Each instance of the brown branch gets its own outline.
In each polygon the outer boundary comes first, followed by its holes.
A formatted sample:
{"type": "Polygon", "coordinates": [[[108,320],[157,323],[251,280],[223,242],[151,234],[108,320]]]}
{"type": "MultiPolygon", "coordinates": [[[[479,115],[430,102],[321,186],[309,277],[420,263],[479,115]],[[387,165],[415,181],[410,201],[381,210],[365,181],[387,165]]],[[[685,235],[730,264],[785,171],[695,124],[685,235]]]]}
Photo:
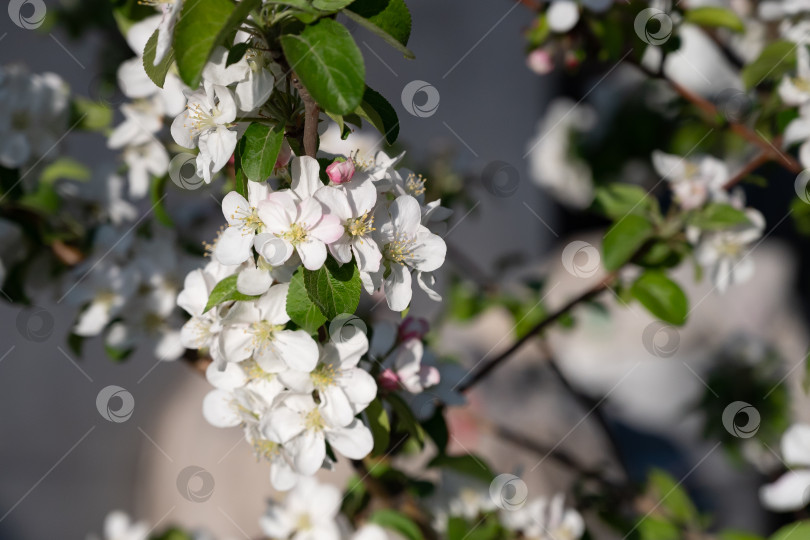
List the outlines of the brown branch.
{"type": "Polygon", "coordinates": [[[743,180],[750,175],[761,166],[771,161],[772,158],[770,153],[763,151],[757,155],[750,161],[739,171],[723,185],[723,190],[728,190],[743,180]]]}
{"type": "Polygon", "coordinates": [[[481,366],[478,370],[473,372],[467,381],[459,385],[459,392],[465,392],[474,386],[484,378],[493,370],[527,342],[571,310],[580,303],[592,299],[608,288],[617,278],[616,273],[610,273],[592,288],[587,290],[571,300],[562,307],[538,323],[504,352],[481,366]]]}
{"type": "Polygon", "coordinates": [[[303,141],[305,154],[310,157],[316,158],[318,134],[317,130],[318,126],[320,109],[315,101],[301,82],[297,75],[293,72],[292,81],[300,96],[305,108],[303,141]]]}

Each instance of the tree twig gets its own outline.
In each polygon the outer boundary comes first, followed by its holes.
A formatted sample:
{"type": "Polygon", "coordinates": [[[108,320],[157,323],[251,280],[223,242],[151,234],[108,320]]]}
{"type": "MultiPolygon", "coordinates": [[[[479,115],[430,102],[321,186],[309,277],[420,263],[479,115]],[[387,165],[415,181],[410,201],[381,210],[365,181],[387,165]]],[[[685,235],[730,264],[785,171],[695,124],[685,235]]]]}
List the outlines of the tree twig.
{"type": "Polygon", "coordinates": [[[315,101],[303,85],[297,75],[298,74],[292,73],[292,82],[297,89],[305,108],[303,141],[305,154],[310,157],[315,157],[317,151],[318,125],[320,109],[315,101]]]}

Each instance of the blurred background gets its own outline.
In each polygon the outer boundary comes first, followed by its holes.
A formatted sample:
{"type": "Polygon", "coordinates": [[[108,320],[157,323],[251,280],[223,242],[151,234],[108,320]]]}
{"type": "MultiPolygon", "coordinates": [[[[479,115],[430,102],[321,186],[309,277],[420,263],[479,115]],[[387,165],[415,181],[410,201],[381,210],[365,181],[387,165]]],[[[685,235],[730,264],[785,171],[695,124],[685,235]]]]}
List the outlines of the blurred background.
{"type": "MultiPolygon", "coordinates": [[[[395,106],[401,125],[399,143],[411,168],[434,174],[456,210],[444,239],[454,254],[439,281],[446,300],[438,306],[420,295],[410,314],[443,320],[433,345],[469,367],[511,345],[522,318],[499,305],[470,317],[446,317],[447,310],[463,310],[463,293],[495,282],[531,306],[540,304],[522,284],[527,279],[544,279],[542,303],[555,307],[596,282],[600,276],[578,277],[563,266],[562,250],[574,240],[599,246],[606,222],[578,211],[589,204],[593,182],[623,179],[651,187],[657,181],[648,154],[680,135],[678,117],[652,116],[644,111],[645,101],[661,99],[662,89],[642,86],[640,74],[628,66],[596,66],[571,74],[538,75],[527,67],[525,35],[533,16],[519,1],[495,0],[484,2],[410,0],[413,28],[409,46],[417,58],[409,62],[364,30],[350,26],[365,57],[368,82],[395,106]],[[439,103],[427,114],[414,114],[414,88],[434,87],[439,103]],[[618,164],[610,157],[621,153],[636,157],[618,164]]],[[[752,282],[719,296],[707,282],[696,284],[689,264],[674,273],[695,307],[685,328],[657,335],[652,318],[638,306],[620,307],[609,292],[601,297],[601,308],[581,307],[576,327],[551,331],[543,343],[533,343],[468,396],[471,405],[450,411],[453,448],[487,456],[495,471],[521,475],[534,495],[570,490],[575,474],[550,455],[558,449],[594,466],[606,459],[641,483],[651,467],[663,468],[680,480],[703,510],[713,512],[719,526],[767,532],[779,519],[761,510],[756,490],[779,460],[772,449],[729,439],[720,422],[721,411],[734,400],[753,403],[773,431],[774,448],[790,414],[807,419],[807,404],[789,399],[787,389],[798,395],[807,346],[807,243],[786,214],[793,194],[792,179],[766,167],[773,189],[747,188],[749,201],[762,210],[769,224],[767,237],[752,254],[757,270],[752,282]],[[547,451],[525,449],[498,436],[496,424],[524,434],[547,451]],[[542,361],[552,353],[579,400],[542,361]],[[751,387],[753,363],[767,366],[766,387],[751,387]]],[[[266,465],[257,462],[238,429],[220,430],[205,423],[199,408],[209,385],[182,362],[157,362],[152,356],[138,352],[120,364],[109,361],[100,339],[87,342],[81,359],[65,345],[76,310],[55,301],[60,297],[44,286],[31,294],[36,305],[24,308],[0,302],[0,496],[0,539],[79,538],[99,529],[107,512],[118,507],[157,526],[176,523],[233,538],[257,538],[265,499],[272,495],[266,465]],[[95,406],[98,392],[111,384],[130,391],[136,404],[132,416],[122,424],[104,420],[95,406]],[[189,467],[202,467],[214,481],[212,495],[202,503],[189,500],[178,481],[189,467]]],[[[63,25],[24,30],[0,15],[0,64],[26,64],[32,72],[54,71],[67,81],[73,92],[117,107],[125,98],[103,88],[104,75],[131,54],[114,26],[95,25],[75,37],[63,25]]],[[[739,86],[730,69],[705,43],[688,41],[673,65],[673,77],[709,97],[739,86]]],[[[100,135],[73,133],[63,141],[64,152],[92,166],[116,160],[100,135]]],[[[192,192],[172,194],[171,208],[180,211],[187,205],[211,215],[210,229],[199,231],[200,241],[214,234],[221,220],[217,200],[192,192]]],[[[340,143],[332,130],[323,136],[324,146],[335,150],[379,147],[378,135],[361,132],[340,143]]],[[[95,11],[106,2],[89,2],[74,15],[112,22],[95,11]]],[[[78,7],[79,1],[45,1],[49,11],[78,7]]]]}

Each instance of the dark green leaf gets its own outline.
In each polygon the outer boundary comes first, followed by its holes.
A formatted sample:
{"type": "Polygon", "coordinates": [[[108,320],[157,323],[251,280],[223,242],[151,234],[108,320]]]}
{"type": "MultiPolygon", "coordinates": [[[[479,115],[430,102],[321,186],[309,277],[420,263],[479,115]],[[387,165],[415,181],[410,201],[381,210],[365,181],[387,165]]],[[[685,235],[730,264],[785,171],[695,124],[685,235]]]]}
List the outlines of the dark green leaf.
{"type": "Polygon", "coordinates": [[[154,65],[158,35],[158,30],[156,30],[149,39],[145,47],[142,61],[145,71],[149,77],[158,87],[163,88],[166,76],[174,60],[174,52],[172,48],[168,50],[161,61],[158,65],[154,65]]]}
{"type": "Polygon", "coordinates": [[[355,0],[312,0],[312,6],[317,9],[323,11],[331,12],[335,12],[341,10],[350,4],[355,0]]]}
{"type": "Polygon", "coordinates": [[[243,42],[235,44],[229,51],[226,61],[226,67],[227,67],[240,61],[244,56],[250,46],[249,42],[243,42]]]}
{"type": "Polygon", "coordinates": [[[355,0],[348,9],[369,21],[403,45],[407,46],[411,30],[411,15],[404,0],[355,0]]]}
{"type": "Polygon", "coordinates": [[[392,407],[396,418],[396,423],[393,428],[396,431],[408,433],[421,449],[424,444],[425,432],[414,416],[408,404],[397,394],[391,393],[386,396],[386,399],[392,407]]]}
{"type": "Polygon", "coordinates": [[[346,114],[355,110],[360,103],[365,89],[365,70],[362,56],[348,30],[341,24],[331,19],[322,19],[315,24],[306,27],[298,34],[281,35],[281,43],[286,59],[314,100],[324,109],[337,114],[346,114]]]}
{"type": "Polygon", "coordinates": [[[284,137],[283,130],[259,123],[252,123],[245,132],[239,143],[239,154],[241,169],[249,180],[256,181],[264,181],[272,174],[284,137]]]}
{"type": "Polygon", "coordinates": [[[412,520],[403,514],[393,509],[380,509],[373,513],[368,520],[370,523],[374,523],[384,528],[389,529],[398,533],[409,540],[423,540],[423,535],[418,525],[412,520]]]}
{"type": "Polygon", "coordinates": [[[247,17],[251,11],[261,5],[261,0],[242,0],[236,5],[228,0],[186,0],[184,4],[174,32],[174,48],[178,69],[184,82],[193,89],[198,87],[204,67],[214,49],[223,42],[228,33],[239,26],[247,17]]]}
{"type": "Polygon", "coordinates": [[[449,434],[448,427],[445,420],[443,407],[437,406],[432,417],[422,423],[423,429],[433,441],[440,453],[444,453],[449,441],[449,434]]]}
{"type": "Polygon", "coordinates": [[[395,110],[382,95],[367,86],[363,96],[363,101],[355,111],[356,114],[365,119],[375,127],[379,132],[385,136],[386,141],[389,145],[395,142],[399,133],[399,121],[395,110]]]}
{"type": "Polygon", "coordinates": [[[119,349],[106,344],[105,343],[104,348],[106,353],[109,358],[115,362],[123,362],[131,355],[134,350],[133,348],[127,349],[119,349]]]}
{"type": "Polygon", "coordinates": [[[736,32],[743,32],[745,29],[743,22],[732,10],[726,8],[713,6],[702,6],[687,10],[684,19],[686,22],[705,27],[717,27],[726,28],[736,32]]]}
{"type": "Polygon", "coordinates": [[[165,189],[168,179],[167,175],[162,177],[154,177],[150,187],[150,197],[154,214],[156,218],[159,222],[167,227],[172,227],[174,226],[173,222],[164,205],[165,196],[165,189]]]}
{"type": "Polygon", "coordinates": [[[631,286],[631,294],[655,316],[664,321],[674,325],[683,325],[686,321],[688,313],[688,299],[680,287],[662,272],[650,270],[643,273],[631,286]]]}
{"type": "Polygon", "coordinates": [[[304,269],[304,283],[310,299],[327,319],[331,320],[343,313],[354,313],[358,307],[361,290],[361,282],[359,272],[355,264],[350,263],[340,266],[330,256],[320,269],[313,271],[304,269]]]}
{"type": "Polygon", "coordinates": [[[304,282],[303,267],[301,267],[295,273],[291,281],[286,304],[286,310],[292,321],[311,334],[316,332],[327,320],[327,319],[309,297],[304,282]]]}
{"type": "Polygon", "coordinates": [[[372,433],[374,444],[371,456],[377,456],[384,455],[388,447],[390,439],[390,424],[387,412],[379,399],[375,399],[369,405],[365,412],[368,419],[368,425],[372,433]]]}
{"type": "Polygon", "coordinates": [[[433,459],[428,466],[438,468],[447,468],[459,473],[475,478],[486,484],[491,483],[495,477],[495,475],[488,464],[484,462],[481,458],[472,454],[468,454],[456,456],[449,456],[440,454],[433,459]]]}
{"type": "Polygon", "coordinates": [[[67,338],[67,343],[70,350],[77,356],[81,357],[83,345],[85,337],[72,333],[70,333],[67,338]]]}
{"type": "Polygon", "coordinates": [[[610,271],[615,271],[629,261],[636,254],[646,241],[652,237],[654,228],[646,218],[633,214],[629,214],[617,221],[607,232],[604,238],[602,249],[605,267],[610,271]]]}
{"type": "Polygon", "coordinates": [[[216,284],[210,295],[204,311],[205,312],[218,305],[224,302],[233,301],[249,301],[256,300],[260,296],[253,296],[240,293],[237,289],[237,281],[238,275],[234,274],[225,278],[216,284]]]}

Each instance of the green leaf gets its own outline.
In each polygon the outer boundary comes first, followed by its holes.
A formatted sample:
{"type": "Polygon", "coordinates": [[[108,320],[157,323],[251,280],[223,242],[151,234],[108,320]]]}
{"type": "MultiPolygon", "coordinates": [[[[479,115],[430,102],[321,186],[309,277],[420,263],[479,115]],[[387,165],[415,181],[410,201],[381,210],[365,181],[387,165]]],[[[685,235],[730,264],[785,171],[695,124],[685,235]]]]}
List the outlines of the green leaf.
{"type": "Polygon", "coordinates": [[[480,481],[487,484],[491,483],[496,476],[491,469],[490,466],[479,457],[472,454],[467,454],[458,456],[438,455],[429,462],[428,467],[439,468],[447,468],[480,481]]]}
{"type": "Polygon", "coordinates": [[[71,125],[75,125],[77,129],[92,131],[104,131],[111,125],[113,117],[113,112],[107,105],[76,95],[71,103],[71,125]]]}
{"type": "Polygon", "coordinates": [[[154,177],[150,187],[150,197],[152,204],[154,214],[157,220],[162,224],[170,228],[174,226],[173,221],[167,211],[164,204],[165,196],[165,188],[169,177],[164,175],[163,177],[154,177]]]}
{"type": "Polygon", "coordinates": [[[749,89],[759,85],[766,80],[775,80],[780,78],[794,68],[796,64],[796,45],[788,41],[776,41],[766,46],[760,54],[758,58],[746,66],[741,71],[741,77],[745,87],[749,89]]]}
{"type": "Polygon", "coordinates": [[[369,517],[368,522],[376,524],[396,532],[409,540],[423,540],[424,538],[418,525],[412,520],[403,514],[393,509],[380,509],[375,512],[369,517]]]}
{"type": "Polygon", "coordinates": [[[81,357],[82,353],[82,350],[85,338],[84,336],[81,336],[74,333],[70,333],[67,337],[67,343],[70,350],[77,356],[81,357]]]}
{"type": "Polygon", "coordinates": [[[368,420],[368,425],[372,433],[374,444],[371,456],[379,456],[385,454],[389,444],[390,438],[390,422],[386,411],[379,399],[375,399],[370,403],[365,412],[368,420]]]}
{"type": "Polygon", "coordinates": [[[679,528],[675,525],[657,516],[648,515],[644,517],[637,527],[639,539],[642,540],[682,540],[679,528]]]}
{"type": "Polygon", "coordinates": [[[719,540],[764,540],[764,538],[758,535],[746,532],[740,531],[730,530],[722,531],[719,535],[719,540]]]}
{"type": "Polygon", "coordinates": [[[194,537],[190,534],[186,532],[176,528],[172,528],[157,536],[153,537],[154,540],[193,540],[194,537]]]}
{"type": "Polygon", "coordinates": [[[396,416],[395,430],[407,433],[415,440],[419,447],[424,446],[425,433],[422,427],[415,418],[411,409],[407,403],[397,394],[391,393],[386,396],[386,400],[391,405],[396,416]]]}
{"type": "Polygon", "coordinates": [[[348,9],[369,21],[384,32],[392,37],[402,45],[407,46],[411,30],[411,15],[404,0],[355,0],[348,9]]]}
{"type": "Polygon", "coordinates": [[[677,326],[683,325],[686,321],[688,313],[688,299],[680,287],[663,273],[658,271],[647,270],[631,285],[631,294],[655,316],[664,321],[677,326]]]}
{"type": "Polygon", "coordinates": [[[784,526],[769,538],[769,540],[798,540],[806,538],[810,538],[810,520],[807,520],[784,526]]]}
{"type": "Polygon", "coordinates": [[[19,199],[18,204],[23,207],[43,215],[54,215],[59,210],[61,203],[59,195],[51,184],[42,183],[38,185],[36,191],[27,193],[19,199]]]}
{"type": "Polygon", "coordinates": [[[355,111],[356,114],[365,119],[375,127],[379,132],[385,136],[386,141],[389,145],[395,142],[399,133],[399,121],[395,110],[383,96],[369,87],[366,87],[363,97],[363,101],[355,111]]]}
{"type": "Polygon", "coordinates": [[[239,62],[243,58],[247,51],[250,45],[248,41],[235,44],[229,51],[226,61],[226,68],[233,64],[239,62]]]}
{"type": "Polygon", "coordinates": [[[637,253],[644,243],[652,237],[654,228],[646,218],[635,214],[629,214],[617,221],[606,233],[602,246],[604,263],[605,267],[610,271],[615,271],[625,264],[637,253]]]}
{"type": "Polygon", "coordinates": [[[311,334],[315,333],[327,320],[327,319],[309,297],[304,282],[303,267],[300,267],[295,273],[291,281],[286,303],[286,310],[292,321],[311,334]]]}
{"type": "Polygon", "coordinates": [[[317,9],[323,11],[331,12],[335,12],[341,10],[350,4],[355,0],[312,0],[312,6],[317,9]]]}
{"type": "Polygon", "coordinates": [[[443,407],[437,406],[432,417],[427,420],[422,422],[422,426],[424,430],[433,441],[440,453],[444,453],[449,441],[449,431],[443,413],[443,407]]]}
{"type": "Polygon", "coordinates": [[[224,42],[226,35],[244,21],[251,11],[261,5],[261,0],[242,0],[236,5],[228,0],[186,0],[175,28],[174,37],[174,49],[179,73],[184,82],[193,89],[199,86],[203,69],[211,54],[216,47],[224,42]]]}
{"type": "Polygon", "coordinates": [[[283,34],[280,39],[286,59],[314,100],[324,109],[337,114],[346,114],[355,110],[361,102],[365,89],[365,70],[362,55],[349,32],[343,25],[331,19],[322,19],[315,24],[306,27],[298,34],[283,34]]]}
{"type": "Polygon", "coordinates": [[[215,306],[228,301],[252,301],[258,299],[259,296],[246,295],[241,293],[237,290],[237,281],[238,275],[234,274],[225,278],[217,283],[211,292],[207,303],[204,312],[206,312],[215,306]]]}
{"type": "Polygon", "coordinates": [[[725,229],[740,225],[749,221],[745,212],[725,203],[710,203],[696,213],[689,222],[694,226],[704,230],[712,230],[725,229]]]}
{"type": "Polygon", "coordinates": [[[331,320],[343,313],[354,313],[358,307],[361,290],[361,282],[359,272],[355,264],[349,263],[341,266],[330,256],[320,269],[313,271],[304,269],[304,283],[310,299],[327,319],[331,320]]]}
{"type": "Polygon", "coordinates": [[[711,6],[702,6],[686,11],[684,19],[686,22],[706,27],[713,27],[726,28],[736,32],[744,32],[745,28],[741,19],[732,11],[726,8],[711,6]]]}
{"type": "Polygon", "coordinates": [[[280,129],[259,123],[252,123],[245,132],[239,143],[241,168],[249,180],[256,181],[264,181],[272,174],[284,137],[283,128],[280,129]]]}
{"type": "Polygon", "coordinates": [[[91,179],[91,172],[88,167],[74,159],[69,157],[60,157],[45,167],[40,176],[40,183],[45,184],[52,184],[59,180],[63,179],[83,182],[91,179]]]}
{"type": "Polygon", "coordinates": [[[106,344],[104,346],[105,352],[110,359],[117,363],[123,362],[131,355],[135,348],[123,349],[119,349],[106,344]]]}
{"type": "Polygon", "coordinates": [[[145,47],[142,61],[144,69],[149,77],[158,87],[163,88],[166,76],[174,60],[174,52],[172,48],[169,48],[164,57],[158,65],[154,65],[158,35],[158,29],[151,36],[147,42],[145,47]]]}
{"type": "Polygon", "coordinates": [[[616,182],[597,187],[595,193],[594,210],[613,220],[618,220],[628,214],[635,214],[642,215],[647,214],[656,203],[655,197],[649,196],[641,187],[625,183],[616,182]]]}
{"type": "Polygon", "coordinates": [[[675,480],[672,476],[660,469],[655,469],[651,471],[648,479],[649,487],[653,492],[653,496],[660,502],[660,507],[667,512],[668,516],[674,521],[682,525],[686,525],[696,523],[699,517],[699,513],[686,492],[675,480]]]}
{"type": "Polygon", "coordinates": [[[343,11],[344,15],[351,20],[375,34],[404,55],[406,58],[411,59],[415,58],[414,53],[407,48],[401,41],[370,20],[361,16],[350,9],[343,11]]]}

